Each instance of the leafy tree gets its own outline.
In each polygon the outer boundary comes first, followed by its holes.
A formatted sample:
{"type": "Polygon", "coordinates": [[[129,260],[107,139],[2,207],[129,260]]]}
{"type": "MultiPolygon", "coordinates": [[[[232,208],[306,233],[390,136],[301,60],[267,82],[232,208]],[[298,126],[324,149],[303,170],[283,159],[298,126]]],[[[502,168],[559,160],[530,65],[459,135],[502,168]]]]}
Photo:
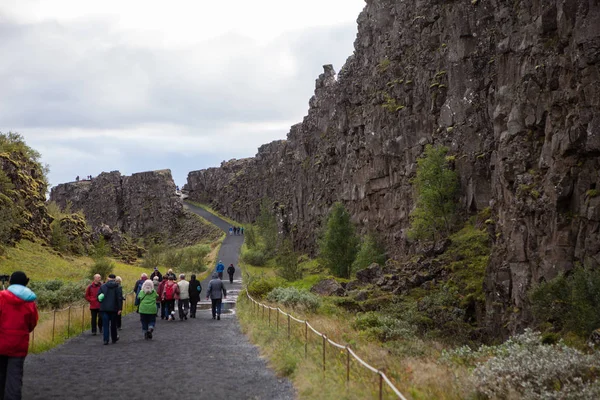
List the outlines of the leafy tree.
{"type": "Polygon", "coordinates": [[[345,278],[349,278],[351,273],[351,267],[355,259],[357,251],[358,240],[355,234],[354,228],[350,220],[350,216],[341,202],[335,202],[329,214],[326,225],[324,234],[319,244],[319,250],[321,262],[336,276],[345,278]]]}
{"type": "Polygon", "coordinates": [[[294,281],[302,278],[302,271],[298,262],[298,254],[294,252],[292,244],[290,240],[286,238],[280,246],[276,260],[278,267],[278,274],[285,279],[289,281],[294,281]]]}
{"type": "Polygon", "coordinates": [[[386,262],[386,255],[385,250],[373,234],[368,234],[363,239],[360,245],[360,249],[352,266],[352,271],[357,271],[368,267],[370,264],[375,263],[382,265],[386,262]]]}
{"type": "Polygon", "coordinates": [[[435,240],[450,235],[453,224],[456,206],[455,200],[459,187],[457,173],[449,168],[446,156],[448,149],[442,146],[435,147],[427,145],[423,156],[417,160],[417,174],[413,181],[416,189],[416,206],[411,215],[411,227],[408,233],[410,238],[435,240]]]}
{"type": "Polygon", "coordinates": [[[257,233],[253,225],[249,225],[244,231],[244,242],[249,249],[253,249],[257,248],[258,245],[257,240],[257,236],[256,238],[257,233]]]}
{"type": "Polygon", "coordinates": [[[256,221],[264,244],[264,249],[265,255],[269,258],[271,258],[277,248],[278,228],[276,217],[272,210],[272,201],[264,197],[260,207],[260,214],[256,221]]]}

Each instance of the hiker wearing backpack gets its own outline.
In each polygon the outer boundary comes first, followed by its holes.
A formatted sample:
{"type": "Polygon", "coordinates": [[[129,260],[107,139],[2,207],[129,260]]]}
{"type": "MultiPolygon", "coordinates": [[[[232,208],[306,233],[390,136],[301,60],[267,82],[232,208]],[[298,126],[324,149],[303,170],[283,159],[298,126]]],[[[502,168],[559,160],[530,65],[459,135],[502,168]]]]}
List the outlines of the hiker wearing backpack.
{"type": "Polygon", "coordinates": [[[226,297],[226,290],[222,282],[217,273],[213,273],[211,282],[209,282],[206,299],[211,298],[212,306],[212,318],[215,319],[220,320],[221,309],[222,299],[226,297]]]}
{"type": "Polygon", "coordinates": [[[141,324],[145,339],[152,339],[152,336],[156,321],[156,300],[158,295],[154,289],[154,284],[152,280],[146,280],[143,284],[138,297],[140,301],[139,311],[141,324]]]}
{"type": "Polygon", "coordinates": [[[182,320],[187,320],[187,316],[189,309],[189,282],[185,278],[185,274],[179,274],[179,282],[177,282],[179,289],[179,297],[178,301],[179,319],[182,320]]]}
{"type": "Polygon", "coordinates": [[[201,282],[196,279],[196,275],[192,273],[189,283],[189,287],[190,309],[190,318],[196,318],[197,303],[199,302],[202,289],[201,282]]]}
{"type": "Polygon", "coordinates": [[[179,286],[175,283],[173,275],[169,275],[163,291],[162,298],[165,305],[165,312],[167,320],[174,320],[174,312],[175,300],[179,300],[179,286]]]}

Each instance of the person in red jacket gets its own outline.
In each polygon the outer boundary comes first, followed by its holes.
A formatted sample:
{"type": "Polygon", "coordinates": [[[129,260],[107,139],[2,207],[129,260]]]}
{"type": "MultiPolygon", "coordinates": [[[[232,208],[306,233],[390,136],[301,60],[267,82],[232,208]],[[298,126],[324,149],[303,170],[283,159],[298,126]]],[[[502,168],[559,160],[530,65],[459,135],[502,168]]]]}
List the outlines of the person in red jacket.
{"type": "Polygon", "coordinates": [[[98,274],[94,275],[94,280],[86,289],[85,295],[85,299],[90,303],[91,321],[91,329],[92,335],[97,335],[97,327],[100,333],[102,333],[102,317],[103,316],[99,315],[100,311],[100,303],[97,298],[98,292],[102,284],[101,279],[101,275],[98,274]]]}
{"type": "Polygon", "coordinates": [[[0,399],[21,399],[23,377],[24,361],[28,353],[29,341],[29,335],[37,325],[38,319],[38,313],[35,301],[36,295],[26,286],[29,280],[24,272],[18,271],[12,274],[9,281],[9,286],[7,290],[0,291],[0,399]]]}

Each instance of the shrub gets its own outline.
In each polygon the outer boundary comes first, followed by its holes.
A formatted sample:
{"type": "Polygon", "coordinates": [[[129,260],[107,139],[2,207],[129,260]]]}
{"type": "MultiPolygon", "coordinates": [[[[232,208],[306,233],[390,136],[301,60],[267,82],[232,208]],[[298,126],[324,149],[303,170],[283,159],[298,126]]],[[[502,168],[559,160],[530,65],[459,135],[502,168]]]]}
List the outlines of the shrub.
{"type": "Polygon", "coordinates": [[[89,268],[88,273],[88,278],[92,280],[95,274],[99,274],[102,276],[103,280],[107,278],[109,274],[113,273],[115,265],[110,259],[104,258],[100,258],[94,261],[96,262],[89,268]]]}
{"type": "Polygon", "coordinates": [[[560,342],[554,345],[545,345],[541,343],[542,338],[539,333],[527,330],[522,334],[514,337],[495,349],[495,355],[486,361],[479,364],[473,372],[473,380],[479,392],[494,398],[516,397],[526,399],[584,399],[600,397],[600,382],[596,381],[600,364],[600,352],[587,355],[560,342]]]}
{"type": "Polygon", "coordinates": [[[89,281],[85,280],[77,282],[65,282],[58,280],[51,280],[45,282],[33,281],[29,283],[29,287],[37,294],[37,304],[40,309],[54,309],[61,308],[67,304],[69,304],[83,300],[86,287],[89,283],[89,281]]]}
{"type": "Polygon", "coordinates": [[[320,298],[316,295],[306,290],[299,290],[293,287],[277,287],[268,293],[267,299],[270,301],[281,303],[288,307],[304,309],[313,312],[317,310],[320,304],[320,298]]]}
{"type": "Polygon", "coordinates": [[[550,323],[558,330],[564,332],[573,332],[583,337],[587,337],[592,331],[600,326],[600,315],[597,310],[600,309],[600,270],[594,270],[583,268],[576,268],[570,276],[561,275],[550,281],[539,285],[530,291],[530,299],[532,303],[532,311],[539,324],[550,323]]]}
{"type": "Polygon", "coordinates": [[[408,322],[386,315],[376,312],[366,312],[358,315],[353,325],[355,329],[366,332],[367,334],[375,337],[379,340],[383,342],[392,340],[414,338],[417,331],[416,327],[408,322]]]}
{"type": "Polygon", "coordinates": [[[456,203],[455,199],[459,187],[457,173],[450,169],[446,157],[448,149],[442,146],[435,147],[427,145],[423,156],[417,160],[417,173],[413,181],[416,191],[415,209],[411,214],[411,227],[408,233],[409,237],[417,239],[435,240],[449,235],[451,231],[455,214],[456,203]]]}
{"type": "Polygon", "coordinates": [[[272,291],[276,287],[280,286],[281,282],[275,278],[269,277],[259,277],[251,280],[248,285],[248,292],[253,296],[263,297],[272,291]]]}
{"type": "Polygon", "coordinates": [[[182,253],[180,263],[177,267],[179,270],[189,272],[195,273],[199,273],[207,270],[207,262],[206,258],[210,252],[210,246],[206,245],[198,245],[196,246],[190,247],[182,250],[181,253],[182,253]]]}
{"type": "Polygon", "coordinates": [[[263,266],[267,263],[267,258],[263,250],[258,248],[254,249],[249,249],[242,253],[242,259],[243,261],[254,266],[263,266]]]}
{"type": "Polygon", "coordinates": [[[324,266],[330,270],[336,277],[350,278],[351,267],[356,255],[358,242],[353,226],[350,220],[350,215],[341,203],[337,202],[331,208],[326,224],[326,228],[322,239],[320,240],[319,247],[320,258],[324,266]]]}
{"type": "Polygon", "coordinates": [[[244,230],[244,242],[249,249],[253,249],[257,248],[258,243],[257,240],[257,233],[255,228],[251,225],[244,230]]]}
{"type": "Polygon", "coordinates": [[[352,265],[352,270],[357,271],[366,268],[373,263],[376,263],[380,265],[384,265],[386,261],[386,256],[385,251],[373,234],[369,234],[364,237],[361,243],[360,248],[352,265]]]}
{"type": "Polygon", "coordinates": [[[141,265],[144,268],[148,270],[152,270],[160,265],[161,259],[161,254],[163,251],[164,247],[158,244],[152,244],[148,249],[142,260],[141,265]]]}
{"type": "Polygon", "coordinates": [[[291,242],[289,240],[285,240],[280,248],[277,256],[276,261],[278,268],[277,272],[280,276],[288,281],[294,281],[302,278],[302,270],[298,262],[298,256],[293,250],[291,242]]]}

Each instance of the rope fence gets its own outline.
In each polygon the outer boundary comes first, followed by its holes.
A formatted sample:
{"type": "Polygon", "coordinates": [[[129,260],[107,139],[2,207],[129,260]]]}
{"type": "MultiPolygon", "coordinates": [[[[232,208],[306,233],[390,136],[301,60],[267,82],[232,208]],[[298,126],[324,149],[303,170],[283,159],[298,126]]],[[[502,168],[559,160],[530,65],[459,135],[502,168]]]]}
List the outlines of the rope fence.
{"type": "MultiPolygon", "coordinates": [[[[91,317],[88,303],[71,305],[62,309],[56,309],[49,311],[43,311],[39,312],[39,320],[37,326],[30,334],[29,351],[35,353],[41,352],[49,349],[73,336],[79,335],[91,327],[91,317]]],[[[123,303],[122,316],[134,311],[134,305],[135,295],[133,291],[125,294],[123,303]]]]}
{"type": "Polygon", "coordinates": [[[292,325],[292,321],[305,326],[301,335],[304,342],[304,357],[308,358],[309,331],[321,338],[322,354],[322,368],[324,372],[327,370],[327,344],[338,350],[337,352],[332,351],[332,356],[338,353],[345,353],[345,360],[341,361],[345,363],[346,381],[349,385],[351,379],[350,368],[352,359],[356,360],[358,364],[379,377],[378,382],[378,387],[379,399],[383,399],[384,390],[385,384],[399,399],[408,400],[394,385],[382,370],[374,368],[363,360],[351,349],[349,345],[342,345],[331,340],[324,334],[315,329],[307,320],[299,319],[284,311],[277,307],[273,307],[256,301],[246,290],[246,295],[252,303],[252,309],[255,314],[263,320],[268,319],[268,325],[273,324],[272,319],[275,319],[275,328],[278,332],[280,328],[279,317],[281,313],[287,320],[287,325],[286,330],[288,341],[291,337],[292,325]],[[271,317],[272,311],[275,312],[275,316],[271,317]]]}

